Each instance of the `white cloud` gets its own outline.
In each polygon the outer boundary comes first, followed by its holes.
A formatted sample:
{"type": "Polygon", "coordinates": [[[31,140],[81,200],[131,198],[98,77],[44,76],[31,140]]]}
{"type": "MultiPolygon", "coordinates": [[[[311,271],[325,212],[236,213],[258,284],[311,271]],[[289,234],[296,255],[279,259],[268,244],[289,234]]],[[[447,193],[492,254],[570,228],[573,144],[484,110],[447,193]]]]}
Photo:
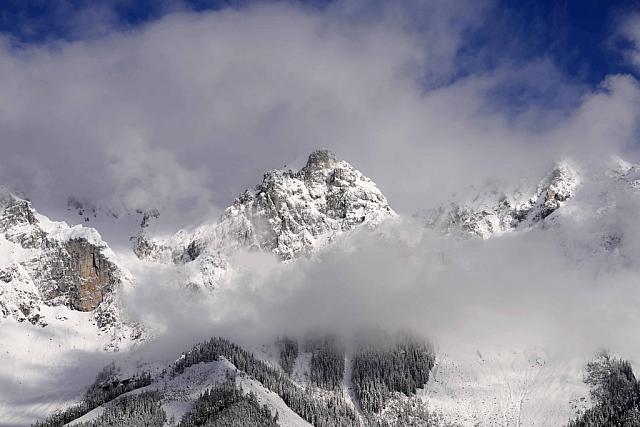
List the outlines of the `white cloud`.
{"type": "MultiPolygon", "coordinates": [[[[510,177],[528,166],[548,163],[556,153],[531,148],[547,138],[549,112],[537,107],[536,124],[520,129],[506,121],[500,110],[493,110],[485,91],[507,79],[510,71],[528,75],[529,83],[558,81],[557,88],[567,87],[550,65],[527,73],[527,66],[470,76],[449,85],[425,92],[423,80],[446,81],[455,71],[455,55],[465,32],[484,18],[488,8],[469,3],[462,14],[448,2],[418,3],[408,2],[402,6],[383,6],[366,15],[360,2],[342,2],[321,12],[290,5],[278,4],[200,14],[178,12],[136,31],[110,33],[104,37],[16,50],[5,44],[0,51],[0,64],[3,74],[0,90],[7,95],[0,100],[1,180],[22,190],[53,216],[65,213],[52,210],[71,193],[81,199],[158,206],[169,224],[179,218],[181,225],[201,221],[213,210],[203,202],[185,211],[185,202],[196,194],[219,209],[229,204],[244,187],[254,185],[266,168],[280,167],[319,146],[331,148],[375,179],[398,210],[408,212],[447,197],[449,193],[492,176],[510,177]],[[47,177],[45,186],[30,170],[47,177]],[[25,169],[19,159],[27,159],[31,166],[25,169]]],[[[572,140],[584,139],[579,133],[568,135],[572,140]]]]}
{"type": "Polygon", "coordinates": [[[619,35],[627,41],[630,45],[623,49],[623,53],[628,61],[639,70],[640,68],[640,15],[636,14],[629,15],[622,22],[619,35]]]}

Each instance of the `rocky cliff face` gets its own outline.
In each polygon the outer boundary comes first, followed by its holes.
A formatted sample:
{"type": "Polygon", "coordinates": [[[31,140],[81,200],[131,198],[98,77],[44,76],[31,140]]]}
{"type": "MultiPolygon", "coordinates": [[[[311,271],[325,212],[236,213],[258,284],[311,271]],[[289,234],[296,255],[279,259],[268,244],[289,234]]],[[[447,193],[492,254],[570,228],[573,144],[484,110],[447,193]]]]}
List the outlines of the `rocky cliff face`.
{"type": "Polygon", "coordinates": [[[106,294],[112,290],[113,286],[118,280],[116,276],[116,267],[102,253],[100,249],[83,239],[73,239],[65,243],[65,248],[69,256],[70,263],[69,268],[71,275],[73,284],[70,299],[70,307],[77,310],[84,311],[90,311],[95,309],[103,300],[106,294]]]}
{"type": "Polygon", "coordinates": [[[29,202],[4,191],[0,199],[0,312],[4,318],[11,317],[20,322],[25,321],[45,327],[51,320],[45,313],[47,307],[64,307],[72,311],[91,312],[100,329],[109,329],[119,316],[112,296],[124,276],[113,260],[113,254],[95,230],[79,226],[69,227],[64,223],[56,223],[37,213],[29,202]]]}
{"type": "Polygon", "coordinates": [[[203,225],[192,232],[181,231],[167,240],[154,240],[142,233],[135,239],[134,250],[140,258],[165,262],[186,263],[199,259],[206,283],[212,284],[227,266],[226,255],[240,248],[272,252],[283,261],[289,261],[317,249],[341,235],[361,226],[373,228],[386,219],[396,215],[381,192],[372,181],[346,162],[337,160],[334,154],[326,150],[319,150],[311,153],[305,166],[297,171],[272,170],[265,174],[261,183],[252,190],[246,190],[226,210],[218,222],[203,225]]]}

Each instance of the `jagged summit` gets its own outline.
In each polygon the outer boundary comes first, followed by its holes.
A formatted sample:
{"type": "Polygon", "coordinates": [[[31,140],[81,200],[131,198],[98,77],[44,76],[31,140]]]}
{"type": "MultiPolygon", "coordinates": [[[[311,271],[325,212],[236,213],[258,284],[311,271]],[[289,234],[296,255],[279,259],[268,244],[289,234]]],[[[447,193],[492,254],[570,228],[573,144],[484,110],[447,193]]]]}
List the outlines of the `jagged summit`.
{"type": "Polygon", "coordinates": [[[579,169],[573,163],[566,161],[560,163],[545,177],[535,186],[531,187],[526,185],[521,186],[513,191],[506,193],[494,190],[480,194],[471,201],[459,203],[453,202],[428,213],[425,220],[427,226],[447,232],[461,232],[484,238],[503,233],[508,231],[531,226],[540,222],[555,212],[567,200],[573,197],[581,181],[579,169]]]}
{"type": "Polygon", "coordinates": [[[222,254],[241,248],[247,248],[272,252],[282,260],[287,261],[319,248],[332,240],[337,236],[360,226],[375,227],[385,219],[396,215],[381,192],[373,182],[345,161],[339,160],[329,150],[318,150],[311,153],[305,166],[298,170],[271,170],[264,174],[262,181],[253,189],[245,190],[225,211],[217,222],[203,225],[192,232],[181,231],[167,240],[154,240],[143,234],[138,236],[134,244],[134,250],[140,258],[169,262],[187,262],[200,258],[224,265],[222,254]]]}

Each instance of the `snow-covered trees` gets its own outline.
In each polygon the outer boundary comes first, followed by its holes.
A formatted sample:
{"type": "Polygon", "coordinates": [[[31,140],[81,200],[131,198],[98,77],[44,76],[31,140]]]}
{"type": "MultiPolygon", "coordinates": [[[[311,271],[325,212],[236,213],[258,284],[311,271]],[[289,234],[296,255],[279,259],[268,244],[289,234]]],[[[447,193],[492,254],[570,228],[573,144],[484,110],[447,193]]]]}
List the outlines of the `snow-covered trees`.
{"type": "Polygon", "coordinates": [[[167,420],[166,414],[160,405],[161,395],[156,392],[144,392],[139,394],[125,395],[107,404],[102,414],[93,421],[76,424],[80,427],[138,427],[142,426],[149,427],[162,427],[167,420]]]}
{"type": "Polygon", "coordinates": [[[393,336],[380,332],[368,332],[362,334],[357,341],[353,357],[352,381],[355,393],[363,409],[368,412],[378,412],[383,409],[389,399],[392,392],[399,392],[409,396],[413,394],[428,381],[430,371],[433,366],[435,359],[434,352],[424,341],[406,334],[393,336]]]}
{"type": "Polygon", "coordinates": [[[94,383],[89,387],[82,402],[63,411],[53,414],[44,421],[34,424],[37,426],[61,426],[76,419],[123,394],[136,389],[149,385],[152,380],[150,374],[146,372],[134,377],[123,379],[119,379],[119,373],[114,364],[108,364],[98,375],[94,383]]]}
{"type": "Polygon", "coordinates": [[[640,426],[640,385],[635,377],[629,362],[615,358],[604,352],[595,360],[587,364],[585,382],[591,386],[591,392],[596,405],[588,410],[581,416],[569,423],[569,427],[587,427],[620,426],[629,427],[640,426]]]}
{"type": "Polygon", "coordinates": [[[198,426],[217,427],[242,427],[246,426],[265,427],[277,427],[277,414],[273,416],[267,406],[261,406],[253,392],[246,394],[235,384],[235,377],[231,377],[225,382],[204,392],[195,402],[190,412],[180,424],[180,427],[194,427],[198,426]]]}
{"type": "Polygon", "coordinates": [[[179,359],[173,364],[172,372],[180,374],[183,373],[186,368],[195,364],[217,361],[220,355],[219,348],[219,343],[217,339],[210,339],[212,340],[201,343],[195,345],[192,349],[187,352],[183,353],[179,359]]]}
{"type": "Polygon", "coordinates": [[[292,374],[294,365],[299,352],[297,340],[289,337],[284,337],[275,342],[279,349],[280,364],[283,369],[286,373],[290,375],[292,374]]]}
{"type": "Polygon", "coordinates": [[[198,345],[181,357],[174,368],[174,372],[181,372],[188,366],[204,361],[218,360],[213,355],[221,356],[227,359],[239,370],[254,378],[261,383],[268,389],[278,394],[289,407],[304,419],[317,427],[350,426],[359,426],[359,417],[339,394],[328,399],[316,399],[292,381],[287,374],[254,357],[254,355],[235,344],[223,338],[215,337],[204,343],[198,345]]]}
{"type": "Polygon", "coordinates": [[[310,378],[313,384],[325,389],[332,390],[338,388],[343,378],[345,367],[345,351],[344,346],[335,335],[315,335],[308,337],[305,343],[305,351],[312,353],[310,368],[310,378]]]}
{"type": "MultiPolygon", "coordinates": [[[[305,351],[311,352],[310,371],[310,383],[306,387],[293,381],[287,372],[291,372],[298,354],[298,342],[289,338],[278,340],[282,369],[273,366],[225,338],[217,337],[196,345],[153,381],[149,374],[123,379],[118,369],[113,364],[106,367],[87,391],[82,403],[52,416],[39,426],[60,426],[76,419],[100,405],[106,410],[95,420],[85,426],[128,426],[133,425],[160,426],[167,418],[160,405],[165,391],[158,386],[161,378],[181,376],[192,365],[217,361],[223,358],[235,366],[239,375],[251,377],[279,396],[290,409],[315,427],[363,427],[367,426],[380,427],[415,425],[430,425],[432,419],[417,399],[403,405],[403,400],[394,398],[403,394],[410,396],[427,381],[434,359],[433,352],[424,342],[406,335],[390,335],[378,333],[360,335],[354,344],[353,363],[353,385],[356,396],[366,413],[358,414],[352,405],[346,401],[340,387],[345,371],[345,345],[337,337],[329,335],[310,335],[303,344],[305,351]],[[139,394],[125,393],[151,384],[147,391],[139,394]],[[384,407],[391,418],[379,414],[384,407]]],[[[195,403],[189,415],[182,420],[181,427],[205,426],[230,427],[249,425],[269,427],[277,426],[277,420],[268,409],[258,404],[257,398],[253,394],[244,395],[233,378],[228,378],[227,382],[204,392],[195,403]]]]}

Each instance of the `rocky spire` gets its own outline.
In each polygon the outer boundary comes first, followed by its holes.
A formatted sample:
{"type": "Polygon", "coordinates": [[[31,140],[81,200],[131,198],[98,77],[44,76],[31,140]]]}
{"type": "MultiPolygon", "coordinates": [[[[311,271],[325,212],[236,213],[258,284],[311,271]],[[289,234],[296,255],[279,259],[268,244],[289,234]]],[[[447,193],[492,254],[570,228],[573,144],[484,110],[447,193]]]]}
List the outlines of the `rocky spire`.
{"type": "Polygon", "coordinates": [[[320,149],[312,152],[309,156],[306,164],[300,171],[307,180],[313,180],[320,177],[325,178],[329,170],[331,170],[337,162],[336,155],[332,152],[326,149],[320,149]]]}

